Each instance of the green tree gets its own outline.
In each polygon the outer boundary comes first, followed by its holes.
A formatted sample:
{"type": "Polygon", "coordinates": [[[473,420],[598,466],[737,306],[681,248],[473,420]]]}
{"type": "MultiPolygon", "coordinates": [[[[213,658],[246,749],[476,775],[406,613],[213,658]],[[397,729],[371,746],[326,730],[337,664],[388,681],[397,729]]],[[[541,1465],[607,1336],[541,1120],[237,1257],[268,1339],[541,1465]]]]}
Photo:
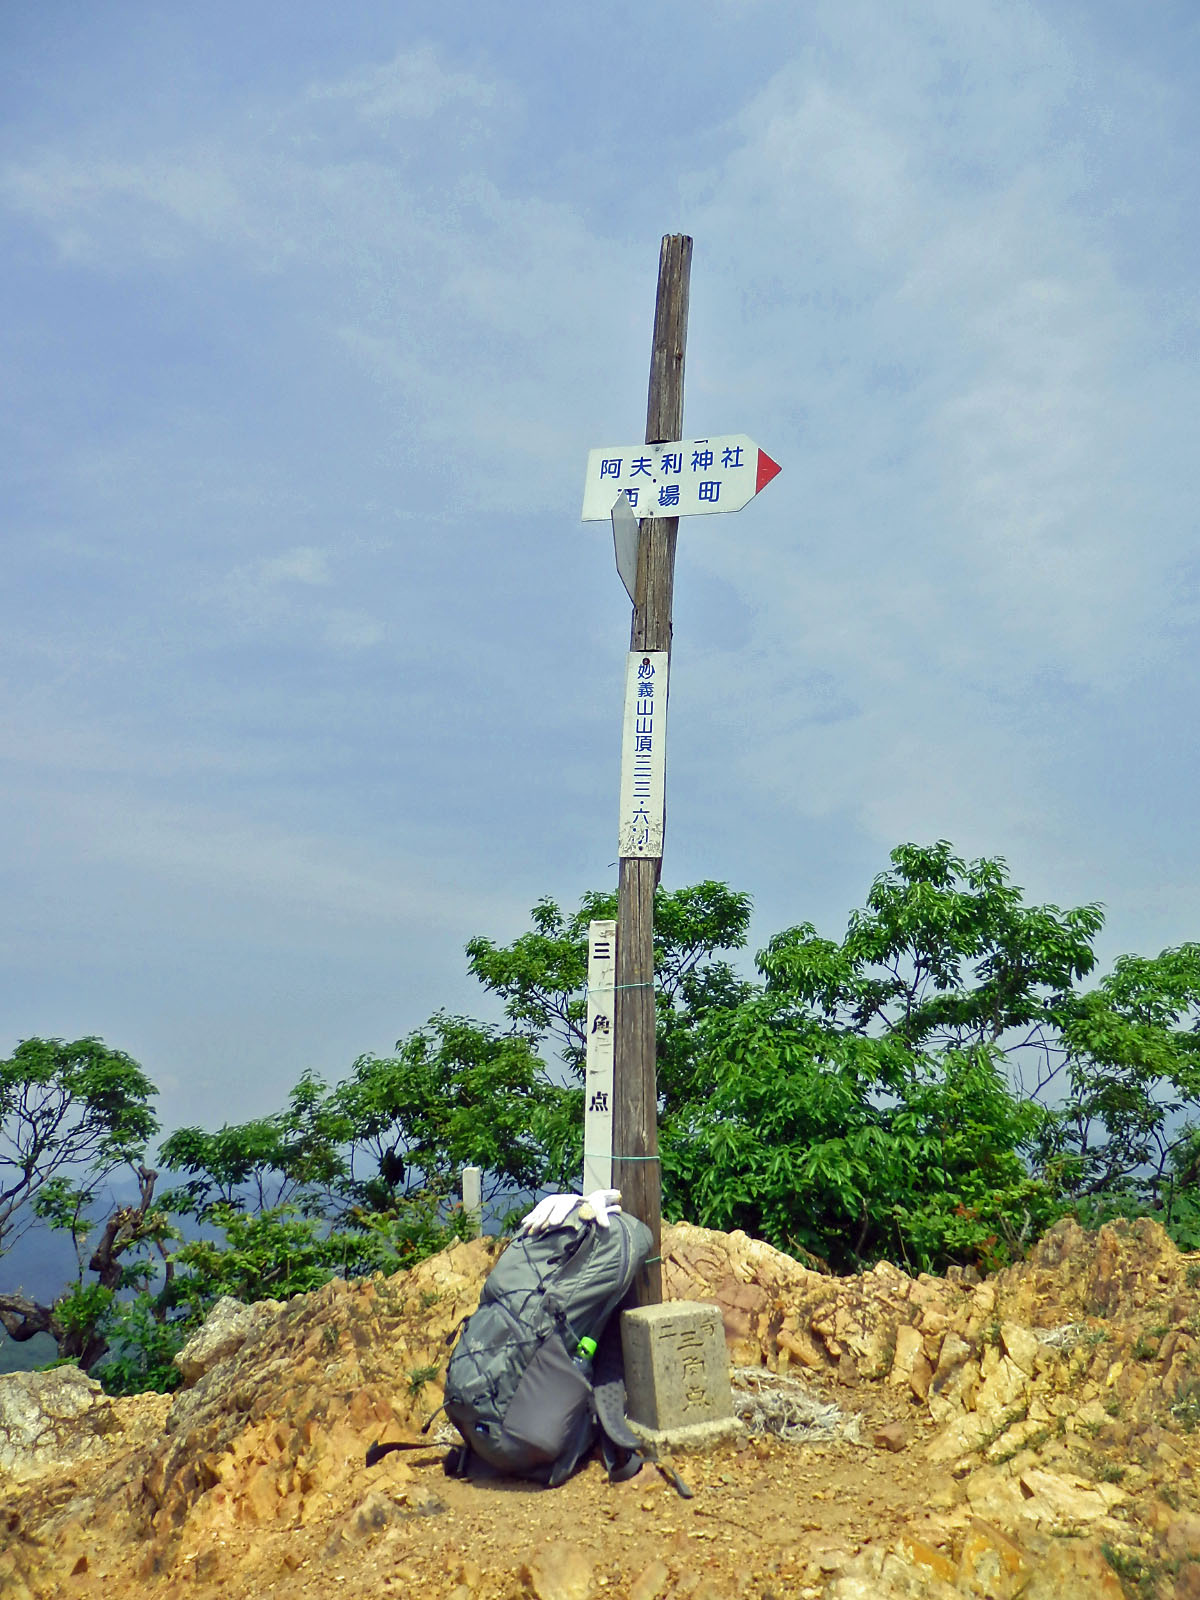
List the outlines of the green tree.
{"type": "Polygon", "coordinates": [[[1200,1096],[1200,948],[1190,945],[1150,960],[1126,956],[1091,992],[1078,987],[1094,967],[1093,940],[1103,924],[1101,908],[1026,905],[1000,857],[967,862],[943,843],[899,846],[839,944],[804,924],[774,936],[757,960],[766,984],[760,997],[712,1015],[704,1039],[716,1091],[677,1131],[663,1160],[674,1168],[673,1203],[701,1221],[745,1227],[845,1264],[889,1254],[923,1267],[1005,1259],[1067,1207],[1158,1209],[1169,1224],[1193,1226],[1200,1218],[1193,1188],[1200,1170],[1194,1115],[1200,1096]]]}
{"type": "Polygon", "coordinates": [[[155,1175],[141,1163],[146,1145],[158,1127],[149,1103],[156,1091],[135,1060],[91,1037],[73,1041],[32,1039],[21,1042],[10,1059],[0,1062],[0,1255],[37,1220],[71,1237],[79,1269],[73,1284],[49,1306],[15,1291],[0,1294],[0,1322],[14,1340],[23,1341],[48,1331],[57,1341],[60,1356],[92,1365],[107,1347],[101,1324],[114,1295],[147,1271],[144,1254],[153,1249],[165,1260],[169,1225],[164,1213],[153,1205],[155,1175]],[[124,1168],[138,1181],[139,1201],[113,1208],[96,1240],[94,1212],[105,1181],[124,1168]]]}
{"type": "MultiPolygon", "coordinates": [[[[665,1119],[708,1087],[697,1078],[698,1022],[709,1012],[737,1006],[757,990],[718,953],[745,947],[752,899],[714,880],[673,891],[658,889],[655,896],[655,974],[657,1017],[657,1066],[661,1113],[665,1119]]],[[[554,1050],[573,1081],[581,1081],[586,1050],[585,1034],[588,922],[617,916],[617,895],[585,893],[577,910],[567,915],[549,898],[541,900],[530,913],[534,927],[505,947],[479,937],[467,943],[468,967],[486,989],[502,998],[514,1033],[526,1039],[532,1048],[554,1050]]]]}
{"type": "Polygon", "coordinates": [[[441,1015],[399,1045],[396,1058],[361,1057],[347,1080],[330,1088],[314,1073],[305,1073],[280,1111],[209,1133],[197,1126],[179,1129],[163,1142],[160,1158],[186,1181],[163,1198],[173,1210],[193,1218],[193,1236],[171,1254],[163,1284],[130,1305],[110,1304],[105,1328],[117,1346],[99,1371],[116,1393],[148,1385],[170,1387],[177,1378],[169,1359],[222,1294],[250,1300],[303,1293],[336,1276],[400,1270],[465,1235],[468,1222],[451,1200],[465,1162],[475,1161],[492,1171],[495,1181],[521,1181],[540,1171],[528,1128],[529,1107],[521,1098],[535,1092],[538,1063],[518,1041],[497,1037],[479,1026],[441,1015]]]}
{"type": "Polygon", "coordinates": [[[130,1300],[87,1295],[72,1308],[79,1319],[90,1315],[110,1350],[97,1370],[112,1393],[173,1386],[179,1380],[171,1358],[221,1295],[251,1300],[308,1292],[336,1275],[351,1276],[409,1266],[467,1233],[467,1220],[452,1200],[464,1162],[475,1161],[492,1171],[495,1181],[522,1181],[541,1171],[528,1128],[528,1096],[536,1092],[539,1063],[520,1042],[442,1015],[399,1045],[396,1058],[362,1057],[346,1081],[330,1088],[311,1072],[301,1078],[281,1111],[209,1133],[196,1126],[175,1131],[163,1144],[160,1156],[185,1182],[164,1197],[164,1204],[193,1219],[190,1238],[170,1253],[161,1285],[130,1300]]]}
{"type": "MultiPolygon", "coordinates": [[[[1004,1262],[1066,1209],[1088,1218],[1153,1211],[1188,1248],[1200,1245],[1200,944],[1122,959],[1089,989],[1101,908],[1028,905],[1000,857],[968,861],[944,843],[900,846],[837,942],[805,922],[775,935],[757,957],[757,978],[742,976],[728,958],[745,945],[751,901],[715,881],[656,894],[657,1064],[665,1213],[722,1228],[736,1227],[843,1268],[889,1256],[917,1268],[1004,1262]]],[[[154,1125],[140,1068],[96,1042],[28,1041],[0,1071],[0,1241],[36,1216],[72,1234],[80,1263],[76,1283],[49,1308],[0,1297],[0,1318],[10,1329],[44,1326],[116,1390],[173,1384],[172,1352],[220,1294],[285,1296],[341,1275],[407,1266],[464,1232],[456,1198],[465,1164],[482,1166],[491,1198],[577,1183],[581,1164],[587,923],[616,913],[615,895],[588,894],[570,914],[548,898],[534,906],[531,928],[506,946],[478,937],[466,947],[471,973],[505,1005],[504,1028],[438,1012],[385,1056],[366,1055],[333,1087],[306,1073],[278,1113],[221,1129],[181,1128],[162,1144],[161,1156],[184,1181],[155,1203],[155,1175],[140,1160],[154,1125]],[[124,1161],[139,1175],[139,1203],[113,1211],[94,1239],[99,1182],[124,1161]],[[171,1209],[194,1218],[186,1245],[170,1219],[171,1209]]]]}
{"type": "Polygon", "coordinates": [[[281,1300],[316,1289],[336,1276],[349,1277],[378,1272],[390,1274],[412,1266],[456,1240],[468,1237],[471,1224],[459,1208],[446,1215],[431,1195],[419,1195],[407,1202],[395,1216],[357,1213],[342,1227],[288,1205],[255,1212],[215,1201],[204,1218],[204,1233],[180,1245],[171,1256],[171,1276],[157,1291],[141,1290],[131,1298],[89,1290],[69,1309],[101,1332],[106,1346],[92,1369],[109,1393],[170,1392],[181,1382],[173,1357],[203,1321],[217,1300],[225,1294],[249,1303],[269,1298],[281,1300]]]}
{"type": "Polygon", "coordinates": [[[61,1216],[68,1200],[85,1188],[78,1174],[85,1171],[92,1186],[122,1166],[136,1167],[158,1125],[149,1104],[156,1091],[134,1060],[91,1037],[69,1043],[35,1038],[22,1041],[9,1059],[0,1062],[0,1255],[42,1214],[61,1216]]]}
{"type": "Polygon", "coordinates": [[[321,1078],[307,1071],[290,1093],[282,1111],[238,1124],[225,1124],[213,1134],[193,1125],[175,1131],[162,1144],[159,1160],[175,1174],[186,1174],[186,1182],[164,1198],[174,1210],[202,1218],[214,1205],[257,1213],[292,1205],[302,1213],[328,1212],[348,1174],[348,1165],[344,1150],[354,1131],[321,1078]]]}
{"type": "Polygon", "coordinates": [[[1195,1120],[1200,1103],[1200,944],[1190,943],[1149,958],[1122,956],[1092,992],[1066,997],[1060,1008],[1061,1031],[1055,1067],[1068,1080],[1069,1090],[1055,1134],[1043,1153],[1047,1165],[1060,1167],[1063,1183],[1076,1195],[1105,1207],[1159,1210],[1170,1227],[1189,1215],[1193,1232],[1200,1191],[1200,1131],[1195,1120]]]}
{"type": "MultiPolygon", "coordinates": [[[[1026,1158],[1048,1115],[1008,1088],[1001,1042],[1022,1028],[1026,1039],[1052,1026],[1052,1003],[1089,965],[1099,911],[1025,907],[999,861],[961,862],[945,845],[897,850],[841,944],[821,939],[807,923],[778,935],[758,957],[759,983],[739,975],[726,956],[745,945],[750,899],[714,882],[656,894],[657,1044],[664,1210],[712,1226],[735,1226],[841,1264],[892,1252],[924,1265],[958,1254],[998,1253],[1049,1215],[1050,1191],[1030,1177],[1026,1158]]],[[[616,912],[615,896],[588,895],[570,918],[548,899],[534,909],[534,928],[504,948],[478,938],[467,946],[472,972],[502,998],[512,1025],[537,1048],[553,1043],[570,1072],[578,1075],[583,1061],[587,922],[616,912]]],[[[573,1182],[579,1162],[578,1140],[561,1140],[562,1176],[573,1182]]],[[[582,1125],[578,1097],[571,1106],[573,1127],[582,1125]]]]}
{"type": "MultiPolygon", "coordinates": [[[[524,1039],[529,1049],[557,1056],[566,1083],[557,1096],[548,1098],[535,1109],[531,1129],[546,1161],[541,1183],[567,1189],[578,1184],[582,1162],[588,924],[594,919],[614,919],[617,914],[617,895],[585,893],[577,910],[567,914],[550,898],[541,899],[531,912],[533,927],[506,946],[479,936],[466,945],[470,970],[486,989],[502,998],[514,1037],[524,1039]]],[[[726,955],[745,946],[751,910],[751,897],[709,880],[673,891],[658,888],[655,898],[656,1059],[661,1142],[686,1147],[686,1131],[701,1115],[714,1085],[712,1062],[701,1051],[702,1021],[751,1001],[760,986],[738,974],[726,955]]],[[[664,1203],[673,1215],[687,1211],[688,1195],[674,1167],[663,1165],[664,1203]]]]}
{"type": "Polygon", "coordinates": [[[392,1212],[415,1197],[429,1194],[444,1202],[460,1188],[462,1167],[477,1164],[488,1176],[490,1191],[537,1188],[546,1178],[546,1158],[536,1133],[545,1118],[554,1114],[562,1095],[527,1039],[441,1012],[398,1043],[393,1057],[362,1056],[331,1098],[348,1131],[349,1161],[345,1193],[356,1204],[376,1212],[392,1212]]]}
{"type": "Polygon", "coordinates": [[[900,1039],[912,1047],[945,1048],[1010,1040],[1033,1052],[1049,1042],[1059,1027],[1059,1002],[1095,964],[1092,941],[1104,923],[1100,906],[1092,904],[1064,912],[1052,905],[1026,907],[1019,887],[1010,884],[1002,857],[966,862],[944,841],[929,847],[906,844],[891,852],[892,869],[875,878],[864,909],[851,913],[847,934],[840,944],[819,938],[810,923],[777,934],[758,958],[770,992],[837,1027],[865,1037],[873,1032],[900,1039]]]}

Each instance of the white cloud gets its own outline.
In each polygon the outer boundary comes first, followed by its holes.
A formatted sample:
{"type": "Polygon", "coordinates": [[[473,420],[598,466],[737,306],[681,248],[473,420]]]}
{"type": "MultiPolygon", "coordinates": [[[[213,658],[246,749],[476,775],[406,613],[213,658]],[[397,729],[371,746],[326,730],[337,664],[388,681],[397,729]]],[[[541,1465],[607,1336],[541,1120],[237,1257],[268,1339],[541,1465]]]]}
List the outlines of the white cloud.
{"type": "Polygon", "coordinates": [[[341,653],[361,651],[380,643],[387,633],[382,623],[368,611],[338,603],[334,595],[345,591],[345,580],[336,583],[328,549],[299,545],[277,555],[238,565],[232,570],[218,592],[224,604],[242,626],[255,630],[285,631],[309,640],[319,638],[333,651],[341,653]]]}
{"type": "Polygon", "coordinates": [[[102,264],[124,262],[141,257],[154,262],[176,261],[189,252],[198,238],[253,236],[255,230],[234,177],[225,164],[220,151],[193,147],[182,160],[177,154],[124,159],[100,157],[59,149],[8,164],[0,173],[0,194],[9,209],[45,227],[64,260],[102,264]]]}
{"type": "Polygon", "coordinates": [[[331,647],[340,651],[355,651],[367,649],[381,642],[385,637],[385,628],[378,620],[362,612],[337,607],[326,616],[323,626],[324,637],[331,647]]]}
{"type": "Polygon", "coordinates": [[[465,101],[484,108],[494,105],[499,97],[497,87],[465,71],[447,70],[440,65],[437,51],[427,44],[410,51],[400,51],[388,64],[366,67],[331,83],[314,83],[307,92],[311,101],[349,101],[358,115],[369,122],[385,122],[394,117],[427,119],[448,106],[456,106],[465,101]]]}
{"type": "MultiPolygon", "coordinates": [[[[357,114],[385,84],[444,132],[462,128],[457,102],[466,97],[497,129],[515,114],[510,96],[470,75],[442,71],[431,51],[419,51],[309,91],[307,98],[269,118],[244,118],[245,126],[158,150],[152,157],[110,157],[63,147],[10,163],[0,178],[0,198],[49,234],[63,255],[115,273],[138,274],[157,263],[206,262],[215,250],[230,273],[263,273],[307,286],[307,336],[327,338],[380,387],[384,403],[402,417],[405,436],[470,456],[472,470],[454,474],[455,506],[537,509],[561,505],[566,482],[575,499],[579,452],[598,402],[608,407],[620,370],[613,362],[612,326],[629,321],[623,306],[646,299],[642,274],[621,246],[592,232],[575,207],[500,186],[445,138],[417,170],[386,142],[349,150],[311,124],[313,105],[344,117],[357,114]]],[[[638,417],[642,405],[636,392],[620,409],[638,417]]],[[[639,365],[648,334],[637,328],[639,365]]]]}
{"type": "Polygon", "coordinates": [[[328,552],[309,546],[300,546],[272,558],[266,558],[255,563],[248,571],[252,581],[264,586],[289,582],[318,587],[328,586],[331,581],[328,552]]]}

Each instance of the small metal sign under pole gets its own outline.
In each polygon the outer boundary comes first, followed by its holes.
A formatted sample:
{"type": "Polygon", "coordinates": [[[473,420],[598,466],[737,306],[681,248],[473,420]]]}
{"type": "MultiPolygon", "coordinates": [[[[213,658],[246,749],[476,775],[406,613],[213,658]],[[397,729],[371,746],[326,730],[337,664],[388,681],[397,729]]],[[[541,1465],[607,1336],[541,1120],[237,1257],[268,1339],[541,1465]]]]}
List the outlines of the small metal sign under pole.
{"type": "MultiPolygon", "coordinates": [[[[624,1208],[650,1226],[654,1241],[649,1261],[635,1280],[634,1292],[638,1305],[662,1303],[662,1279],[660,1257],[661,1191],[657,1133],[656,1024],[653,936],[654,893],[661,873],[661,833],[656,856],[622,854],[619,866],[614,1072],[613,1156],[614,1186],[622,1192],[624,1208]]],[[[646,444],[681,439],[683,418],[683,388],[692,248],[691,237],[670,234],[661,245],[648,395],[646,444]]],[[[657,516],[640,520],[630,652],[669,655],[672,632],[673,583],[679,517],[657,516]]]]}

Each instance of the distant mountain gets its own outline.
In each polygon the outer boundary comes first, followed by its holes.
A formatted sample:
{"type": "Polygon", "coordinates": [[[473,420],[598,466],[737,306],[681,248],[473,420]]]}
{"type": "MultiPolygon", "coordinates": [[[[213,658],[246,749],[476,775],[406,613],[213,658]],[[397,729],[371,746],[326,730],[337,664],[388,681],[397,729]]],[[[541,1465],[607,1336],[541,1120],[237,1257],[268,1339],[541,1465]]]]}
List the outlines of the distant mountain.
{"type": "MultiPolygon", "coordinates": [[[[67,1288],[77,1269],[69,1242],[60,1234],[39,1225],[22,1236],[0,1258],[0,1289],[23,1293],[43,1304],[50,1303],[67,1288]]],[[[57,1357],[57,1347],[49,1334],[40,1334],[25,1342],[16,1343],[0,1328],[0,1374],[43,1366],[57,1357]]]]}
{"type": "Polygon", "coordinates": [[[57,1233],[42,1225],[37,1225],[21,1236],[0,1257],[0,1288],[11,1292],[19,1290],[41,1303],[49,1303],[64,1292],[79,1270],[69,1239],[63,1233],[57,1233]]]}
{"type": "Polygon", "coordinates": [[[22,1343],[15,1342],[0,1328],[0,1376],[13,1372],[31,1370],[45,1365],[57,1357],[57,1346],[49,1334],[37,1334],[31,1339],[22,1343]]]}

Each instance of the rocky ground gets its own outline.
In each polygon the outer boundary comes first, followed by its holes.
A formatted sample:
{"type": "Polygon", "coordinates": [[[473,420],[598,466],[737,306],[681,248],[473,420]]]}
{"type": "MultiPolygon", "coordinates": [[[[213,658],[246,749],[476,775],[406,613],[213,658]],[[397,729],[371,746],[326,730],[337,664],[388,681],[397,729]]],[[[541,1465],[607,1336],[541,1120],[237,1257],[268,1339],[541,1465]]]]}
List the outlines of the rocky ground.
{"type": "Polygon", "coordinates": [[[364,1450],[377,1439],[411,1439],[439,1399],[447,1336],[474,1306],[496,1244],[459,1245],[405,1275],[325,1288],[282,1305],[224,1308],[189,1351],[188,1386],[174,1396],[111,1401],[72,1369],[0,1377],[0,1597],[23,1600],[104,1595],[109,1600],[249,1600],[254,1597],[406,1594],[432,1600],[711,1600],[742,1595],[764,1600],[960,1600],[964,1596],[1043,1600],[1200,1600],[1200,1259],[1179,1255],[1156,1225],[1144,1221],[1087,1234],[1064,1222],[1021,1264],[989,1280],[911,1278],[886,1264],[858,1278],[827,1278],[746,1237],[675,1226],[663,1238],[667,1296],[717,1301],[723,1311],[739,1403],[756,1426],[790,1394],[788,1434],[754,1434],[709,1456],[676,1458],[695,1496],[684,1501],[649,1467],[626,1485],[611,1486],[596,1463],[553,1492],[510,1481],[449,1480],[440,1471],[444,1445],[393,1455],[367,1470],[364,1450]]]}

